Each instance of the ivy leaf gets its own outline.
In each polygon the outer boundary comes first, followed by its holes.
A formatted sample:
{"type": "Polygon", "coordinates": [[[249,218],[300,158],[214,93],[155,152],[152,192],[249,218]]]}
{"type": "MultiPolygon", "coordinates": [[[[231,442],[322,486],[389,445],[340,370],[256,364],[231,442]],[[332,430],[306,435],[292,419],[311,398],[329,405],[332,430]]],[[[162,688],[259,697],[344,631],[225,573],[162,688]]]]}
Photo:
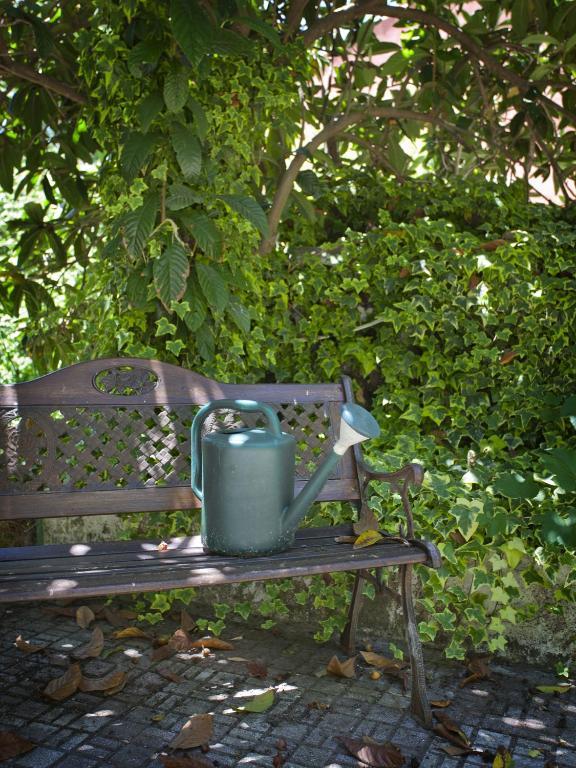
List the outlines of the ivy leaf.
{"type": "Polygon", "coordinates": [[[266,238],[269,234],[268,223],[265,212],[255,199],[252,197],[240,195],[220,195],[220,198],[232,208],[237,213],[248,221],[266,238]]]}
{"type": "Polygon", "coordinates": [[[210,307],[219,312],[223,311],[228,303],[229,299],[228,287],[226,281],[219,270],[209,265],[198,262],[196,264],[196,272],[201,289],[210,307]]]}
{"type": "Polygon", "coordinates": [[[178,163],[185,177],[190,178],[195,178],[200,174],[202,166],[202,151],[200,143],[196,135],[190,127],[177,122],[172,131],[172,144],[177,156],[178,163]]]}
{"type": "Polygon", "coordinates": [[[168,209],[176,211],[186,208],[201,201],[202,197],[189,187],[183,184],[177,183],[170,186],[166,200],[166,204],[168,209]]]}
{"type": "Polygon", "coordinates": [[[164,105],[164,101],[159,91],[155,91],[144,98],[137,106],[137,112],[138,120],[142,129],[145,133],[149,130],[150,126],[156,117],[161,111],[164,105]]]}
{"type": "Polygon", "coordinates": [[[166,347],[175,357],[179,357],[182,350],[186,346],[184,342],[180,339],[173,339],[175,340],[170,340],[166,342],[166,347]]]}
{"type": "Polygon", "coordinates": [[[154,282],[158,297],[169,312],[172,302],[177,301],[182,297],[185,291],[190,268],[188,253],[181,243],[174,241],[153,263],[153,272],[154,282]]]}
{"type": "Polygon", "coordinates": [[[123,177],[129,182],[135,178],[143,166],[153,149],[156,142],[156,135],[137,132],[132,132],[127,137],[124,143],[120,159],[120,164],[123,177]]]}
{"type": "Polygon", "coordinates": [[[181,110],[187,102],[189,91],[188,77],[184,69],[179,69],[169,73],[165,80],[163,92],[164,101],[169,112],[177,112],[181,110]]]}
{"type": "Polygon", "coordinates": [[[158,207],[158,198],[156,193],[148,196],[142,205],[138,208],[126,214],[123,218],[123,224],[128,250],[131,255],[135,256],[139,256],[143,253],[149,237],[154,229],[158,207]]]}

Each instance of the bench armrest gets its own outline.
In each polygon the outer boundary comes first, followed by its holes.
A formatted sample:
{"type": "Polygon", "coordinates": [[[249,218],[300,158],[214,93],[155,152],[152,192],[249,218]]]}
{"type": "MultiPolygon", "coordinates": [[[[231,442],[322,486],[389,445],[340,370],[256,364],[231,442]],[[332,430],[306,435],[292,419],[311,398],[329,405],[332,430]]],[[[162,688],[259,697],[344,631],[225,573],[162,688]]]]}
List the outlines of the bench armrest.
{"type": "Polygon", "coordinates": [[[372,511],[368,509],[364,496],[368,485],[373,480],[380,480],[390,483],[394,491],[398,492],[402,501],[402,505],[406,518],[406,531],[400,533],[410,539],[414,538],[414,532],[413,517],[408,492],[410,485],[421,486],[424,478],[424,469],[420,464],[412,463],[406,465],[400,469],[392,472],[384,472],[371,467],[362,457],[358,461],[358,468],[363,478],[362,487],[362,506],[360,522],[366,521],[367,514],[374,518],[372,511]]]}

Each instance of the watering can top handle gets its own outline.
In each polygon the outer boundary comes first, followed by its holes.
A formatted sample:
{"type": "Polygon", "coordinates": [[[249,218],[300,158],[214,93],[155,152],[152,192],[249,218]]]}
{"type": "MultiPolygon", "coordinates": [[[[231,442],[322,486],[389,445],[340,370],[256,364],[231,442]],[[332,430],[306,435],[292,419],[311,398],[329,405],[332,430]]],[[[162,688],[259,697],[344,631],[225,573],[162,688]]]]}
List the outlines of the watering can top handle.
{"type": "Polygon", "coordinates": [[[207,416],[214,410],[227,409],[242,412],[260,412],[266,417],[268,429],[277,437],[282,437],[282,432],[276,412],[270,405],[256,401],[250,400],[222,399],[213,401],[204,406],[197,412],[192,425],[192,488],[195,494],[201,500],[203,496],[202,489],[202,477],[201,432],[202,425],[207,416]]]}

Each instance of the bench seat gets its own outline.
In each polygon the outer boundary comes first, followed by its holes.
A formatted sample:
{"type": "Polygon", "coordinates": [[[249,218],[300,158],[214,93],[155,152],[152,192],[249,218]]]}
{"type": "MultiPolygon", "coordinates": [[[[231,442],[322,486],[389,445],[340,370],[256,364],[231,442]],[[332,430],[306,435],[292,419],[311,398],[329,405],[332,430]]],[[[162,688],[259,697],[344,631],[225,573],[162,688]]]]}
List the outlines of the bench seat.
{"type": "Polygon", "coordinates": [[[166,550],[160,552],[157,541],[122,541],[103,543],[68,545],[63,544],[0,549],[0,602],[14,602],[109,595],[293,577],[341,571],[353,571],[418,563],[438,567],[439,557],[434,546],[423,542],[404,543],[394,539],[385,539],[370,547],[355,549],[348,543],[337,543],[334,538],[354,533],[351,525],[302,529],[297,532],[295,544],[289,551],[255,558],[244,558],[205,554],[199,536],[171,539],[166,550]]]}

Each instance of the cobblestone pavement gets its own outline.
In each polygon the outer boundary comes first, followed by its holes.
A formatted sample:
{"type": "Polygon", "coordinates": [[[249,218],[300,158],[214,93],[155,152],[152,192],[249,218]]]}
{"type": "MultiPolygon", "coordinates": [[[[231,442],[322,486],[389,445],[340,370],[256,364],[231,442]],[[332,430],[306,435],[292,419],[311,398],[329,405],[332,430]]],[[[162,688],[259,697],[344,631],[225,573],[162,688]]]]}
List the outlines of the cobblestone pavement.
{"type": "MultiPolygon", "coordinates": [[[[335,644],[320,645],[289,628],[274,633],[237,625],[228,628],[224,637],[233,639],[234,651],[186,652],[155,663],[150,660],[151,644],[147,639],[112,639],[113,626],[97,620],[105,635],[105,648],[100,658],[81,661],[83,675],[98,677],[119,669],[128,671],[125,689],[111,696],[79,692],[60,702],[47,700],[41,693],[49,681],[62,675],[68,666],[70,650],[89,641],[91,629],[80,629],[72,618],[45,613],[41,605],[11,606],[0,609],[0,730],[15,732],[39,746],[1,764],[15,768],[162,768],[161,757],[191,714],[214,712],[214,732],[208,753],[188,752],[211,761],[214,766],[273,766],[279,739],[287,768],[341,768],[360,765],[355,758],[346,755],[335,736],[390,740],[402,750],[406,768],[464,768],[492,765],[493,759],[479,754],[451,758],[441,748],[449,743],[420,727],[408,713],[408,699],[400,680],[385,675],[372,681],[369,668],[358,661],[356,679],[335,678],[324,673],[327,662],[334,653],[344,658],[335,644]],[[234,709],[243,698],[260,693],[272,685],[276,688],[275,704],[262,714],[240,714],[234,709]],[[242,658],[266,661],[269,674],[265,680],[251,677],[242,658]],[[25,654],[13,645],[18,634],[33,643],[48,646],[42,653],[25,654]],[[174,683],[163,676],[167,671],[180,677],[174,683]]],[[[474,746],[493,752],[500,746],[507,747],[514,757],[514,768],[576,768],[576,696],[573,690],[560,694],[538,694],[534,685],[556,682],[552,671],[492,663],[493,678],[459,688],[465,667],[433,657],[427,658],[431,698],[454,700],[446,712],[461,726],[474,746]]],[[[176,623],[156,625],[152,630],[156,635],[173,632],[176,623]]]]}

